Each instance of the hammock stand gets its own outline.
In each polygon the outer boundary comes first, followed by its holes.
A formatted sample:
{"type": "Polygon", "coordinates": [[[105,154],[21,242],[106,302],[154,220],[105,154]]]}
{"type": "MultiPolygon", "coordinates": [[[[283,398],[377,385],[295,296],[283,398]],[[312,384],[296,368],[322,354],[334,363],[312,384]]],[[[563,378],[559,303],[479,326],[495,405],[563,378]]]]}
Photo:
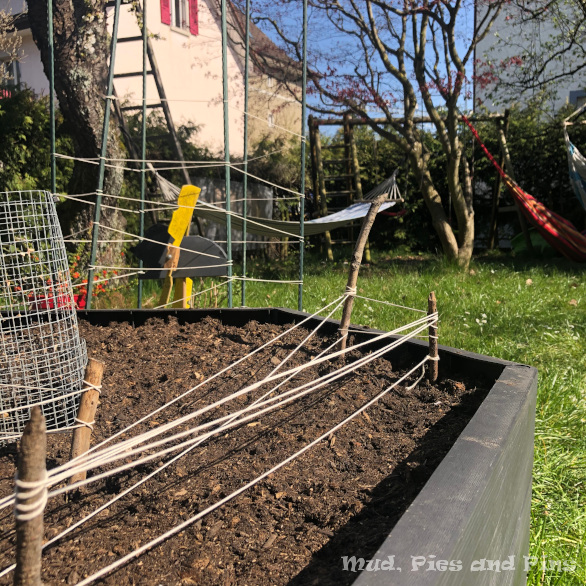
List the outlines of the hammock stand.
{"type": "MultiPolygon", "coordinates": [[[[392,175],[365,195],[363,201],[358,202],[338,212],[320,218],[304,221],[304,237],[320,234],[347,225],[353,221],[364,217],[370,208],[372,200],[383,193],[387,193],[387,200],[381,205],[379,213],[383,212],[397,203],[403,201],[396,180],[397,168],[392,175]]],[[[277,220],[248,216],[246,220],[248,233],[269,237],[295,237],[300,235],[300,226],[299,222],[277,220]]],[[[220,224],[226,224],[227,211],[221,207],[205,202],[200,199],[194,209],[194,216],[220,224]]],[[[156,178],[165,201],[176,201],[179,193],[179,187],[156,173],[156,178]]],[[[231,225],[233,230],[243,230],[243,218],[237,214],[231,213],[231,225]]]]}
{"type": "Polygon", "coordinates": [[[565,257],[576,262],[586,262],[586,235],[578,231],[576,227],[569,221],[552,211],[525,191],[514,181],[508,176],[482,142],[476,130],[466,116],[462,115],[462,119],[467,125],[487,157],[492,163],[515,199],[519,204],[521,212],[530,223],[534,226],[548,243],[565,257]]]}

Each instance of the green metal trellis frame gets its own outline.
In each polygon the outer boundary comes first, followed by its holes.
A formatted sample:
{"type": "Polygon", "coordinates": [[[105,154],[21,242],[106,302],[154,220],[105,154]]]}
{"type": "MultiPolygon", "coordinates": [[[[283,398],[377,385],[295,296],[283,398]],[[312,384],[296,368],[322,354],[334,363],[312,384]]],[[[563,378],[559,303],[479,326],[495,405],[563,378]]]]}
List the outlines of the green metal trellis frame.
{"type": "MultiPolygon", "coordinates": [[[[145,207],[146,185],[146,151],[147,111],[147,68],[148,50],[147,5],[147,1],[143,2],[142,19],[142,109],[141,132],[141,173],[140,196],[139,234],[140,238],[144,238],[144,223],[145,207]]],[[[137,300],[137,306],[140,310],[142,304],[143,281],[138,279],[137,300]]],[[[142,269],[144,265],[141,259],[138,266],[142,269]]]]}
{"type": "Polygon", "coordinates": [[[55,99],[54,76],[54,49],[53,26],[53,0],[49,0],[47,16],[48,20],[49,63],[49,105],[50,127],[50,145],[51,151],[50,155],[51,177],[51,193],[56,194],[56,149],[55,116],[55,99]]]}
{"type": "MultiPolygon", "coordinates": [[[[96,201],[90,253],[90,268],[88,272],[87,309],[91,309],[94,277],[94,268],[96,260],[104,183],[115,63],[121,0],[115,0],[113,28],[111,42],[107,93],[105,103],[103,127],[96,194],[96,201]]],[[[229,126],[227,47],[227,0],[221,0],[222,68],[225,182],[226,188],[228,285],[228,306],[233,307],[231,210],[230,181],[229,126]]],[[[307,51],[307,0],[303,0],[302,75],[302,87],[300,205],[300,241],[299,264],[298,309],[302,310],[303,300],[304,243],[305,179],[306,125],[307,51]]],[[[250,0],[246,0],[245,31],[245,111],[244,115],[243,186],[243,229],[242,288],[241,305],[246,305],[246,278],[247,233],[246,220],[248,211],[247,207],[248,129],[249,69],[250,53],[250,0]]],[[[142,18],[143,56],[142,120],[141,135],[141,173],[139,235],[144,237],[144,221],[146,186],[146,162],[147,34],[147,0],[144,0],[142,18]]],[[[49,79],[50,97],[51,191],[56,194],[56,148],[55,125],[54,57],[53,12],[52,0],[48,1],[49,79]]],[[[142,307],[142,283],[139,278],[137,298],[137,307],[142,307]]]]}
{"type": "Polygon", "coordinates": [[[86,304],[88,310],[91,309],[93,286],[94,267],[96,260],[99,229],[99,225],[101,214],[101,207],[105,175],[105,166],[107,154],[107,147],[109,131],[110,115],[112,100],[114,71],[121,0],[116,0],[115,5],[112,37],[111,42],[109,71],[108,75],[107,92],[105,103],[104,114],[101,149],[98,174],[98,186],[96,190],[96,200],[90,258],[90,268],[88,274],[87,303],[86,304]]]}
{"type": "Polygon", "coordinates": [[[228,307],[233,308],[232,266],[232,250],[231,217],[230,166],[229,137],[228,73],[227,60],[227,5],[226,0],[221,0],[221,23],[222,45],[222,73],[223,95],[224,137],[225,184],[226,212],[227,253],[228,293],[228,307]]]}
{"type": "Polygon", "coordinates": [[[247,266],[247,215],[248,211],[247,207],[248,199],[247,193],[248,187],[247,173],[248,169],[248,116],[249,94],[249,70],[250,48],[250,16],[251,0],[246,0],[245,19],[245,68],[244,99],[244,131],[243,160],[243,212],[242,235],[242,270],[241,297],[241,304],[244,308],[246,304],[246,281],[245,281],[247,266]]]}
{"type": "Polygon", "coordinates": [[[300,243],[299,266],[298,306],[298,310],[302,312],[303,304],[303,283],[304,261],[304,224],[305,202],[305,162],[306,140],[306,100],[307,78],[307,46],[308,4],[307,0],[303,0],[303,31],[302,64],[302,111],[301,122],[302,126],[301,133],[301,167],[300,190],[301,195],[300,204],[300,243]]]}

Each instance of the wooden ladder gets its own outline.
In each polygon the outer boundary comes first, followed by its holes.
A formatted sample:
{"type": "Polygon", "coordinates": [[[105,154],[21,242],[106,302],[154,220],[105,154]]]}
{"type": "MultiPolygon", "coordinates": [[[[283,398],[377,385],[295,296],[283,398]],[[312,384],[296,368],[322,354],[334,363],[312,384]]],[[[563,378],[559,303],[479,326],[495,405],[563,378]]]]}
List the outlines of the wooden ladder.
{"type": "MultiPolygon", "coordinates": [[[[162,109],[166,124],[171,140],[171,145],[180,164],[184,180],[187,185],[192,183],[185,161],[182,148],[176,130],[158,66],[156,60],[151,41],[147,34],[147,56],[150,68],[146,73],[153,76],[159,99],[157,103],[146,105],[150,109],[162,109]]],[[[137,150],[134,145],[124,116],[125,112],[142,110],[142,105],[136,106],[121,106],[118,100],[114,100],[114,110],[129,152],[134,159],[138,159],[137,150]]],[[[116,43],[138,43],[143,41],[142,36],[120,37],[116,43]]],[[[134,77],[142,77],[144,71],[137,71],[128,73],[114,74],[115,79],[134,77]]],[[[142,9],[138,2],[134,7],[138,25],[142,33],[142,9]]],[[[112,1],[107,3],[105,7],[112,7],[116,4],[112,1]]]]}

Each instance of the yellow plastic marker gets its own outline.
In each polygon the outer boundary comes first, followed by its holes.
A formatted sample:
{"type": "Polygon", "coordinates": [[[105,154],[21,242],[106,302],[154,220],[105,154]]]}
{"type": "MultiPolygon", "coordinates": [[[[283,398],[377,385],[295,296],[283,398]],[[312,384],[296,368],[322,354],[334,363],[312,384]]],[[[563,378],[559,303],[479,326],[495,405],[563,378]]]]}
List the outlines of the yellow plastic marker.
{"type": "MultiPolygon", "coordinates": [[[[184,185],[181,190],[177,202],[179,207],[173,214],[168,230],[173,240],[170,247],[168,247],[169,259],[163,267],[170,269],[165,281],[159,303],[159,305],[168,305],[171,293],[173,286],[173,281],[172,272],[177,268],[180,251],[172,246],[180,246],[183,239],[187,232],[191,222],[194,208],[201,192],[201,188],[191,185],[184,185]]],[[[187,308],[189,299],[190,299],[193,285],[192,279],[188,278],[179,278],[177,281],[173,307],[180,307],[187,308]]]]}
{"type": "Polygon", "coordinates": [[[186,233],[192,219],[194,208],[201,192],[201,188],[191,185],[184,185],[181,190],[177,201],[179,208],[173,214],[171,222],[168,229],[168,233],[174,238],[173,245],[178,247],[186,233]]]}

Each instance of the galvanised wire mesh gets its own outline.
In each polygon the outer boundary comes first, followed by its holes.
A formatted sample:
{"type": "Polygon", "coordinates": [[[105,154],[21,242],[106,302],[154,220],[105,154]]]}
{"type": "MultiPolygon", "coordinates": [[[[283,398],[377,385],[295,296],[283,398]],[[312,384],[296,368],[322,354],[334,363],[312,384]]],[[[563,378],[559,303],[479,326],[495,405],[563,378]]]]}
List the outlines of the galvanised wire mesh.
{"type": "Polygon", "coordinates": [[[64,241],[51,194],[43,191],[0,192],[0,443],[14,441],[19,438],[28,419],[31,405],[40,405],[46,419],[47,429],[61,429],[74,426],[87,356],[85,345],[79,334],[74,299],[64,241]]]}

